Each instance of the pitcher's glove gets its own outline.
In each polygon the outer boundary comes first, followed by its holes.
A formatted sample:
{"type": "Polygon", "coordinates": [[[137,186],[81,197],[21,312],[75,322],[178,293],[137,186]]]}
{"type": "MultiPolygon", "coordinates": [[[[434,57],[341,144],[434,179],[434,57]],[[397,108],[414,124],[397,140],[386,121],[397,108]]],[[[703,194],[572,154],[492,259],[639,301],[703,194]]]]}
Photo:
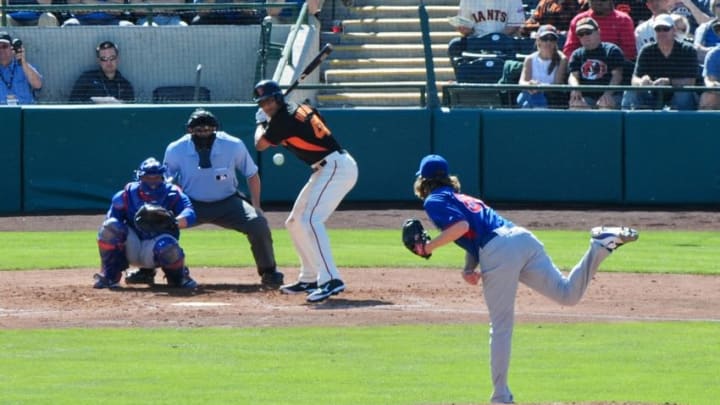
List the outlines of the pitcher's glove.
{"type": "Polygon", "coordinates": [[[412,218],[407,220],[403,223],[402,230],[402,240],[404,244],[412,253],[429,260],[431,254],[426,253],[425,246],[431,239],[429,235],[425,230],[421,222],[417,219],[412,218]]]}
{"type": "Polygon", "coordinates": [[[144,204],[137,212],[134,219],[137,229],[145,233],[154,235],[167,233],[178,236],[179,232],[177,221],[173,213],[169,210],[161,206],[149,204],[144,204]]]}

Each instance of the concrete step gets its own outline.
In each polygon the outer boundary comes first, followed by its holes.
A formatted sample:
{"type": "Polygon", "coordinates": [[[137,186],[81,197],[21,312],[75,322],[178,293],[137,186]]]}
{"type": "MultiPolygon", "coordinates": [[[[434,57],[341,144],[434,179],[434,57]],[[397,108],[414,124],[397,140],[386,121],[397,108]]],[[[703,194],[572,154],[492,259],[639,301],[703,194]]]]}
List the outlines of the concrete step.
{"type": "MultiPolygon", "coordinates": [[[[413,43],[422,43],[422,34],[419,30],[412,32],[366,32],[334,33],[321,33],[321,43],[344,44],[390,44],[413,43]]],[[[459,36],[458,32],[451,31],[446,32],[430,32],[430,39],[432,43],[443,44],[448,44],[451,39],[459,36]]]]}
{"type": "MultiPolygon", "coordinates": [[[[360,18],[369,18],[382,16],[384,18],[419,18],[418,5],[401,6],[401,5],[394,5],[368,6],[355,7],[351,9],[352,14],[360,18]]],[[[443,5],[437,6],[426,6],[426,10],[430,18],[446,18],[450,16],[458,15],[458,3],[453,6],[447,6],[443,5]]]]}
{"type": "MultiPolygon", "coordinates": [[[[425,68],[425,58],[366,58],[364,59],[334,59],[326,61],[325,69],[358,69],[374,67],[383,68],[425,68]]],[[[437,57],[433,59],[434,68],[445,67],[451,67],[449,58],[445,57],[437,57]]]]}
{"type": "MultiPolygon", "coordinates": [[[[361,45],[336,45],[332,54],[333,59],[348,59],[371,58],[392,58],[404,57],[415,58],[424,58],[424,48],[422,44],[373,44],[361,45]]],[[[447,44],[432,44],[431,46],[433,57],[447,57],[447,52],[448,48],[447,44]]]]}
{"type": "MultiPolygon", "coordinates": [[[[361,82],[393,82],[422,81],[426,80],[427,74],[427,70],[424,67],[420,68],[375,68],[353,69],[329,69],[324,72],[325,83],[350,82],[356,83],[361,82]]],[[[455,75],[452,67],[435,68],[436,80],[448,81],[454,79],[455,75]]]]}
{"type": "MultiPolygon", "coordinates": [[[[389,106],[394,107],[418,107],[422,106],[420,92],[364,92],[360,93],[348,92],[339,92],[332,94],[317,94],[317,101],[320,107],[385,107],[389,106]]],[[[442,93],[437,94],[442,100],[442,93]]]]}
{"type": "MultiPolygon", "coordinates": [[[[375,17],[371,18],[342,19],[344,33],[369,32],[404,32],[411,31],[420,32],[421,30],[419,18],[386,18],[375,17]]],[[[456,30],[447,22],[447,17],[441,18],[428,18],[430,32],[453,32],[456,30]]]]}

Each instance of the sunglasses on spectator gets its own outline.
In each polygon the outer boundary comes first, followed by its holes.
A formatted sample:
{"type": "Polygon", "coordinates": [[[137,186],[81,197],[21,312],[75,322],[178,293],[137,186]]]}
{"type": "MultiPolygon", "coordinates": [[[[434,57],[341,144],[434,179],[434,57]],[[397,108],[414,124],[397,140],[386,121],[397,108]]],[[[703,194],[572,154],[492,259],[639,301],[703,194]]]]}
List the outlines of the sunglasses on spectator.
{"type": "Polygon", "coordinates": [[[672,29],[671,27],[663,26],[659,26],[654,28],[655,32],[668,32],[672,29]]]}
{"type": "Polygon", "coordinates": [[[578,37],[582,37],[593,34],[596,31],[592,30],[579,30],[581,31],[577,31],[576,33],[578,37]]]}
{"type": "Polygon", "coordinates": [[[557,38],[553,35],[547,35],[545,36],[539,37],[540,41],[547,42],[556,42],[557,40],[557,38]]]}
{"type": "Polygon", "coordinates": [[[10,45],[8,44],[2,43],[4,44],[0,44],[0,49],[6,49],[10,48],[10,45]]]}
{"type": "Polygon", "coordinates": [[[103,62],[114,61],[117,59],[117,56],[102,57],[102,56],[98,58],[103,62]]]}

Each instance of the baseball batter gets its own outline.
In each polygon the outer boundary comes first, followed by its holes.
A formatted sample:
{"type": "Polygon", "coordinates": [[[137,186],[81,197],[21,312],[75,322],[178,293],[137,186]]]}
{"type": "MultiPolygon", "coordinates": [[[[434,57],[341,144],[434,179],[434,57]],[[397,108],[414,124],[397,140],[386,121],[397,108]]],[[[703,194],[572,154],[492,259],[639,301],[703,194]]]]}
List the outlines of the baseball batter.
{"type": "Polygon", "coordinates": [[[198,285],[190,276],[184,260],[184,251],[179,245],[179,229],[194,225],[196,219],[194,210],[188,197],[176,186],[165,183],[164,176],[167,168],[154,158],[148,158],[141,163],[136,173],[136,181],[129,183],[114,195],[105,220],[99,230],[97,239],[101,261],[102,272],[94,276],[94,288],[118,288],[124,270],[133,265],[144,269],[154,278],[156,267],[161,267],[170,286],[185,288],[194,288],[198,285]],[[136,214],[147,203],[165,208],[174,214],[177,226],[168,231],[147,231],[138,226],[136,214]]]}
{"type": "Polygon", "coordinates": [[[256,119],[258,125],[255,135],[255,146],[259,152],[273,146],[283,146],[312,168],[312,174],[298,196],[290,214],[285,223],[300,259],[301,264],[298,282],[280,287],[281,291],[288,294],[307,293],[307,302],[319,302],[346,289],[333,258],[325,223],[357,181],[358,171],[357,164],[350,154],[340,146],[318,111],[309,105],[286,102],[278,83],[270,80],[263,80],[254,87],[254,100],[260,107],[256,119]]]}
{"type": "Polygon", "coordinates": [[[475,285],[482,279],[483,293],[490,317],[490,352],[491,374],[494,390],[490,401],[494,403],[513,403],[513,396],[508,385],[508,373],[510,360],[512,331],[514,326],[514,303],[519,281],[562,305],[574,305],[579,302],[602,261],[613,251],[623,244],[637,240],[639,234],[634,229],[623,227],[596,227],[591,230],[590,246],[584,255],[567,277],[562,274],[545,251],[542,243],[528,230],[504,218],[481,200],[460,192],[460,183],[458,178],[449,174],[449,165],[443,157],[438,155],[429,155],[422,158],[414,185],[414,193],[424,201],[424,208],[431,221],[442,231],[435,239],[417,246],[415,253],[426,258],[436,249],[453,241],[465,251],[465,265],[462,276],[467,283],[475,285]],[[481,272],[475,271],[479,264],[481,272]]]}

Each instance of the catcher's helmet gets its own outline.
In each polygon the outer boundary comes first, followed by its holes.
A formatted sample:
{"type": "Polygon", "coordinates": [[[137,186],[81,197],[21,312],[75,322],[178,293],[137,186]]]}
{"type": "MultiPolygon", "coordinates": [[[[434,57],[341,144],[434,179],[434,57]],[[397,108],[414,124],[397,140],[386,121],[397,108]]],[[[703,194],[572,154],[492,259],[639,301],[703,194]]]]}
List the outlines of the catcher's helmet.
{"type": "Polygon", "coordinates": [[[217,118],[209,111],[199,108],[194,111],[190,116],[187,122],[187,128],[194,128],[200,126],[209,126],[217,128],[219,125],[217,118]]]}
{"type": "Polygon", "coordinates": [[[276,81],[270,80],[262,80],[255,85],[253,93],[253,100],[256,104],[260,102],[271,97],[275,98],[277,102],[284,103],[284,98],[283,93],[279,85],[276,81]]]}
{"type": "Polygon", "coordinates": [[[143,161],[135,172],[136,176],[138,180],[142,177],[148,175],[164,175],[167,169],[165,165],[161,164],[156,158],[150,157],[143,161]]]}

